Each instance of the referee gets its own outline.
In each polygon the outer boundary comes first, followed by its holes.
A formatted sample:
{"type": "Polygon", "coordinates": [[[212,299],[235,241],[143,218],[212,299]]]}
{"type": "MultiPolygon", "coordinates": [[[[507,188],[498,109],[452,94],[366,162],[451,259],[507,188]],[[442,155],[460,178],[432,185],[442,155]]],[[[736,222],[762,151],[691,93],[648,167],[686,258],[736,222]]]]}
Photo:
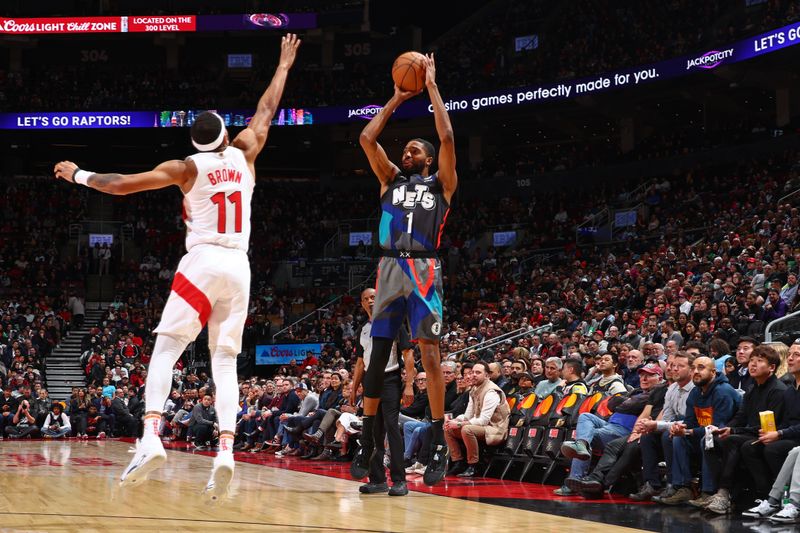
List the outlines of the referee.
{"type": "MultiPolygon", "coordinates": [[[[386,492],[391,496],[405,496],[408,492],[403,461],[404,455],[404,442],[402,438],[399,423],[400,402],[409,403],[413,398],[414,356],[410,336],[405,327],[401,327],[393,346],[385,371],[384,382],[377,414],[373,428],[375,451],[370,458],[368,478],[369,482],[359,487],[360,493],[371,494],[386,492]],[[392,487],[388,486],[383,462],[385,453],[384,444],[384,436],[388,436],[390,455],[390,472],[392,487]],[[405,390],[403,388],[400,365],[402,359],[407,375],[405,390]]],[[[373,308],[375,297],[375,289],[367,288],[361,294],[361,304],[370,321],[363,325],[356,334],[358,341],[356,348],[358,358],[354,372],[350,403],[354,404],[357,391],[366,370],[369,366],[372,352],[372,340],[371,333],[373,308]]],[[[358,453],[363,453],[363,449],[359,449],[358,453]]]]}

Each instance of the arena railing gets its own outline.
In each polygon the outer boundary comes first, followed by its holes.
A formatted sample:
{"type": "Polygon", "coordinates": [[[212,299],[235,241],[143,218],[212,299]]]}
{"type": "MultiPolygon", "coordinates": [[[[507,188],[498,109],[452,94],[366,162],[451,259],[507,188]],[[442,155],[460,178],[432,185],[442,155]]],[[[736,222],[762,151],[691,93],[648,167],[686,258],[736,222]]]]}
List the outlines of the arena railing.
{"type": "Polygon", "coordinates": [[[580,242],[582,236],[586,234],[593,234],[603,229],[609,224],[613,222],[612,215],[608,208],[603,208],[601,211],[591,216],[576,226],[575,233],[575,241],[580,242]]]}
{"type": "Polygon", "coordinates": [[[552,324],[550,323],[534,328],[523,327],[493,338],[487,340],[482,343],[449,353],[447,357],[454,356],[473,351],[481,352],[487,349],[516,339],[524,336],[539,335],[552,330],[552,324]]]}
{"type": "Polygon", "coordinates": [[[330,306],[343,298],[347,294],[351,294],[354,290],[363,288],[374,276],[377,271],[377,266],[374,272],[361,282],[352,286],[344,293],[317,308],[275,333],[272,337],[273,342],[275,342],[279,336],[295,326],[299,325],[311,317],[324,311],[327,311],[330,306]]]}
{"type": "Polygon", "coordinates": [[[351,232],[365,232],[374,233],[374,229],[379,225],[379,217],[375,216],[365,218],[340,220],[337,224],[336,231],[325,244],[323,248],[323,257],[327,259],[335,258],[341,256],[341,250],[346,247],[350,246],[349,237],[351,232]]]}
{"type": "Polygon", "coordinates": [[[800,192],[800,188],[798,188],[787,194],[778,200],[779,205],[784,203],[789,199],[797,196],[800,192]]]}
{"type": "Polygon", "coordinates": [[[795,339],[800,338],[800,311],[799,310],[772,321],[766,326],[764,333],[764,338],[765,342],[782,341],[783,343],[788,336],[789,338],[787,344],[791,344],[795,339]],[[777,338],[779,333],[781,338],[777,338]],[[779,330],[773,333],[775,329],[779,330]]]}

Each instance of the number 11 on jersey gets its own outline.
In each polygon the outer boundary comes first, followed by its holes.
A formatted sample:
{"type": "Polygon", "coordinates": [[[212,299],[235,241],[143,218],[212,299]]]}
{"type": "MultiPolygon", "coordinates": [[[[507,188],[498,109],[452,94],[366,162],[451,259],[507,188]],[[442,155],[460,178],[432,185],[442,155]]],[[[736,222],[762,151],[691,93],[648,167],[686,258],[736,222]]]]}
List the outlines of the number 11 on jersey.
{"type": "MultiPolygon", "coordinates": [[[[219,192],[210,197],[212,202],[218,206],[218,233],[227,233],[227,226],[226,199],[224,192],[219,192]]],[[[242,215],[241,194],[240,190],[228,195],[227,200],[235,205],[234,233],[242,233],[242,215]]]]}

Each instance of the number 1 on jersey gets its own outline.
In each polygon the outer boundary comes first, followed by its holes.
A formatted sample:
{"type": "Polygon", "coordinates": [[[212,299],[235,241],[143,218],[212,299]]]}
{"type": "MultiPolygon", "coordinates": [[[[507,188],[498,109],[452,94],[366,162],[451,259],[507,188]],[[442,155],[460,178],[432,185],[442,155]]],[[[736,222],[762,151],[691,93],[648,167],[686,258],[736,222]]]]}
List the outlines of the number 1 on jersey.
{"type": "Polygon", "coordinates": [[[412,212],[407,213],[406,217],[408,220],[407,229],[407,233],[412,235],[413,217],[414,214],[412,210],[412,212]]]}
{"type": "MultiPolygon", "coordinates": [[[[218,233],[227,233],[226,198],[224,192],[218,192],[210,198],[213,203],[217,205],[218,209],[218,233]]],[[[227,200],[234,204],[235,208],[234,233],[242,233],[242,218],[241,195],[241,191],[237,191],[228,195],[227,200]]]]}

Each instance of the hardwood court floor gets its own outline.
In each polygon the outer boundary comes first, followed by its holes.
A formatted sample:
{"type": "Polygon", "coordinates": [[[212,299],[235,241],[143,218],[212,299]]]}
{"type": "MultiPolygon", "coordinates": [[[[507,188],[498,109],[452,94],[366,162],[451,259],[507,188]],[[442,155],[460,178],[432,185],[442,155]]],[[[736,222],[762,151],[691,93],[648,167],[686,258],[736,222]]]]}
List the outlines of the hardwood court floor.
{"type": "Polygon", "coordinates": [[[7,441],[0,442],[0,531],[80,531],[84,532],[133,531],[209,531],[222,526],[228,531],[306,531],[310,532],[369,531],[399,531],[452,532],[509,530],[566,533],[573,532],[638,531],[615,526],[413,491],[408,496],[391,498],[385,495],[359,495],[357,482],[261,465],[238,462],[230,498],[224,503],[210,505],[199,496],[210,472],[212,457],[168,450],[168,463],[141,487],[121,489],[116,480],[132,456],[128,451],[132,444],[116,441],[7,441]]]}

